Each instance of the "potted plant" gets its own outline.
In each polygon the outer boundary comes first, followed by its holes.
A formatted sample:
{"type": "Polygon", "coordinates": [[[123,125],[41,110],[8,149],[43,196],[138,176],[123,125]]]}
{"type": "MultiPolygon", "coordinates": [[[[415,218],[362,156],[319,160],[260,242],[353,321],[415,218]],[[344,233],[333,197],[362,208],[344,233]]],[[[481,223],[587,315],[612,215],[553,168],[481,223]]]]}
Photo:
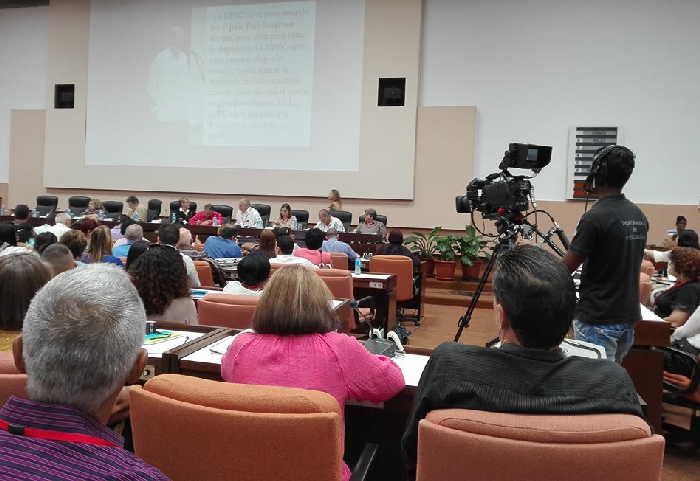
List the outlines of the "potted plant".
{"type": "Polygon", "coordinates": [[[457,239],[453,236],[437,236],[435,242],[437,253],[437,257],[435,260],[435,277],[439,280],[454,280],[457,255],[456,249],[457,239]]]}
{"type": "Polygon", "coordinates": [[[481,278],[484,262],[480,255],[484,247],[487,243],[471,224],[465,227],[465,234],[460,236],[455,236],[455,248],[457,256],[462,265],[462,280],[477,280],[481,278]]]}
{"type": "Polygon", "coordinates": [[[423,262],[421,264],[421,273],[424,278],[433,276],[434,262],[433,258],[436,250],[435,240],[442,227],[435,227],[427,234],[417,232],[405,239],[405,243],[409,250],[420,257],[423,262]]]}

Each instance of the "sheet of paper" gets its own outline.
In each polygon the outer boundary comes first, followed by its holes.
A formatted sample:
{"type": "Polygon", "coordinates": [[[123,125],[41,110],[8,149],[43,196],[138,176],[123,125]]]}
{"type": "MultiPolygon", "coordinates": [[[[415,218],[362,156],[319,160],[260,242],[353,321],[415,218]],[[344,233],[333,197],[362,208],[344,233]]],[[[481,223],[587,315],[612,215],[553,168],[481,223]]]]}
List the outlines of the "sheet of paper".
{"type": "Polygon", "coordinates": [[[354,278],[369,279],[380,279],[384,280],[388,279],[392,275],[382,274],[358,274],[352,273],[352,277],[354,278]]]}
{"type": "Polygon", "coordinates": [[[666,322],[661,318],[644,305],[641,305],[641,308],[642,320],[649,321],[666,322]]]}
{"type": "Polygon", "coordinates": [[[429,356],[413,354],[405,354],[399,355],[391,359],[401,368],[406,385],[409,386],[416,387],[419,381],[426,364],[429,360],[429,356]]]}
{"type": "Polygon", "coordinates": [[[232,343],[236,336],[228,336],[187,356],[182,359],[184,361],[189,361],[205,363],[221,364],[222,357],[232,343]]]}
{"type": "Polygon", "coordinates": [[[345,301],[333,299],[333,300],[330,301],[331,307],[331,309],[335,310],[336,309],[345,301]]]}
{"type": "Polygon", "coordinates": [[[171,331],[182,335],[156,344],[146,345],[141,346],[147,350],[149,358],[158,358],[162,357],[163,353],[169,350],[184,344],[200,337],[206,333],[186,331],[171,331]]]}

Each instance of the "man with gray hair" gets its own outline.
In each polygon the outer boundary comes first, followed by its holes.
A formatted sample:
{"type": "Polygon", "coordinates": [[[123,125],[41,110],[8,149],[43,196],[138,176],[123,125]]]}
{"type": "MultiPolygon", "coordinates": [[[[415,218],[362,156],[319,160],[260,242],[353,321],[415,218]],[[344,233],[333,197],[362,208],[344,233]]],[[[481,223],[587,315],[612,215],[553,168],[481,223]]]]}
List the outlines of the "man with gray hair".
{"type": "Polygon", "coordinates": [[[143,240],[143,229],[141,225],[137,224],[130,224],[125,230],[124,235],[126,240],[125,244],[118,245],[117,247],[113,248],[112,255],[116,257],[127,257],[130,247],[136,242],[143,240]]]}
{"type": "Polygon", "coordinates": [[[319,212],[319,221],[315,227],[323,232],[327,232],[331,229],[334,229],[336,233],[345,232],[344,224],[337,218],[331,215],[327,209],[321,209],[319,212]]]}
{"type": "Polygon", "coordinates": [[[55,225],[52,226],[48,224],[41,225],[34,228],[35,236],[40,234],[44,232],[50,232],[54,234],[58,240],[62,235],[71,230],[72,223],[72,219],[68,214],[64,213],[60,213],[55,216],[55,225]]]}
{"type": "Polygon", "coordinates": [[[80,269],[75,269],[53,279],[38,292],[31,303],[24,321],[22,334],[13,345],[16,367],[27,374],[27,391],[30,399],[11,397],[0,411],[0,480],[29,479],[40,481],[60,479],[124,480],[168,480],[166,476],[122,448],[123,439],[105,426],[124,384],[134,382],[140,377],[147,355],[141,347],[144,340],[146,316],[139,294],[124,271],[106,264],[93,264],[80,269]]]}
{"type": "Polygon", "coordinates": [[[355,230],[354,233],[377,235],[383,240],[386,238],[386,227],[384,223],[377,220],[377,214],[376,210],[372,208],[369,208],[365,210],[364,220],[363,218],[355,230]]]}
{"type": "Polygon", "coordinates": [[[257,210],[252,207],[250,201],[244,198],[239,201],[238,210],[236,214],[236,225],[245,228],[252,228],[263,229],[264,225],[261,217],[257,210]]]}
{"type": "Polygon", "coordinates": [[[349,261],[354,262],[359,256],[352,248],[349,244],[338,239],[338,234],[335,228],[330,228],[326,234],[326,238],[323,242],[321,250],[323,252],[330,252],[343,253],[347,255],[349,261]]]}
{"type": "Polygon", "coordinates": [[[64,272],[75,268],[76,264],[72,254],[68,247],[63,244],[56,243],[49,246],[42,252],[41,257],[44,262],[50,266],[54,277],[64,272]]]}

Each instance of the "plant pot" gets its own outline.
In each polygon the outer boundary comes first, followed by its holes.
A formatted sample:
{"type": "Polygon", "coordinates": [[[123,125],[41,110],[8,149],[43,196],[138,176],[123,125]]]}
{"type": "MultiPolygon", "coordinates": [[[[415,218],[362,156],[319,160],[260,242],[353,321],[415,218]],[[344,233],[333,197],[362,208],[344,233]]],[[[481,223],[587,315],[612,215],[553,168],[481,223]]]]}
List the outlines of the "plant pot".
{"type": "Polygon", "coordinates": [[[434,273],[434,259],[421,259],[421,264],[420,266],[421,270],[421,274],[423,278],[433,277],[434,273]]]}
{"type": "Polygon", "coordinates": [[[483,259],[477,259],[469,266],[462,263],[462,280],[480,280],[484,270],[485,263],[483,259]]]}
{"type": "Polygon", "coordinates": [[[434,260],[435,268],[435,278],[438,280],[454,280],[455,278],[456,261],[444,261],[436,259],[434,260]]]}

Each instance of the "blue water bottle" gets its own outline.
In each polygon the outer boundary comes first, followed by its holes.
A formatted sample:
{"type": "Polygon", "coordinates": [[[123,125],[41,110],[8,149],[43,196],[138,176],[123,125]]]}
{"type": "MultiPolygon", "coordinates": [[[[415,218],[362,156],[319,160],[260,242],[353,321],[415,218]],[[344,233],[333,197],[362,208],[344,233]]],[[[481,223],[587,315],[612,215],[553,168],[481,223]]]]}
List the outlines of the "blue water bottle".
{"type": "Polygon", "coordinates": [[[355,268],[354,273],[357,274],[361,274],[362,270],[362,262],[360,257],[358,256],[355,260],[355,268]]]}

